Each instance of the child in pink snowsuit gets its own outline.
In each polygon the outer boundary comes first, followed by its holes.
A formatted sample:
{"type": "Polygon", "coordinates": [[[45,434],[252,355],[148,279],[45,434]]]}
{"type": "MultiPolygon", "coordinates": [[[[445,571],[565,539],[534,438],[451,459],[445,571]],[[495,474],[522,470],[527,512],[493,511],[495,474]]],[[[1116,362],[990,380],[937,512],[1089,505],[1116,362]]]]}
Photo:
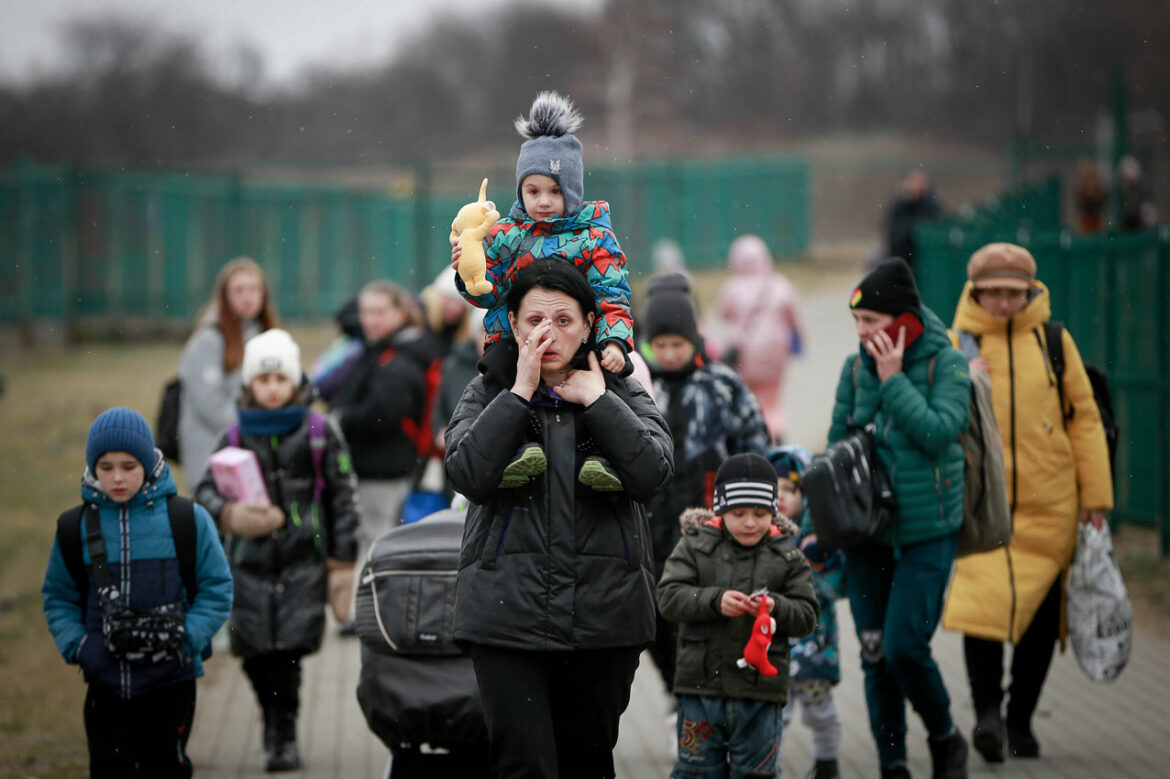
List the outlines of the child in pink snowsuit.
{"type": "Polygon", "coordinates": [[[756,235],[744,235],[733,241],[729,251],[729,264],[732,274],[722,287],[716,304],[718,313],[727,325],[725,360],[736,368],[759,402],[771,437],[781,441],[785,432],[785,420],[781,403],[781,395],[786,366],[792,355],[801,353],[804,334],[797,310],[795,290],[786,277],[774,271],[772,256],[765,242],[756,235]]]}

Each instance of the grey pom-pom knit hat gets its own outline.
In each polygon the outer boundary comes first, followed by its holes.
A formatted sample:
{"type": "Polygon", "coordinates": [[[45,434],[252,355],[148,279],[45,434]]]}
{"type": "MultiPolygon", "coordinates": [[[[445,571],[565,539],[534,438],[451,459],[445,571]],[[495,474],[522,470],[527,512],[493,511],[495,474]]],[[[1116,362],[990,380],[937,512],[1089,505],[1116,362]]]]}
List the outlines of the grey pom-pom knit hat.
{"type": "Polygon", "coordinates": [[[560,186],[564,200],[565,216],[574,215],[583,203],[583,167],[581,142],[572,134],[584,121],[569,99],[551,91],[544,91],[537,95],[527,117],[521,116],[515,120],[515,127],[521,136],[528,139],[522,144],[516,167],[516,200],[523,206],[521,184],[528,175],[541,174],[554,179],[560,186]]]}

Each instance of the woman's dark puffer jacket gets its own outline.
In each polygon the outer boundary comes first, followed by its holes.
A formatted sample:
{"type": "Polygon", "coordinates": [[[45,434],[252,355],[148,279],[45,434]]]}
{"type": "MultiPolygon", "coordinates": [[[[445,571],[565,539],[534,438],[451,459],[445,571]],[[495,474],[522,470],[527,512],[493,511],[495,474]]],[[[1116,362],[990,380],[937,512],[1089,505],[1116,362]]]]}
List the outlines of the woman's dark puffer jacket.
{"type": "MultiPolygon", "coordinates": [[[[284,511],[287,522],[272,535],[249,539],[227,536],[226,549],[235,585],[234,603],[230,620],[232,653],[245,657],[276,651],[313,652],[320,647],[324,633],[327,592],[326,557],[353,562],[357,553],[356,531],[358,522],[355,478],[343,437],[331,421],[326,424],[326,446],[321,469],[326,482],[320,508],[311,507],[315,477],[310,451],[308,417],[303,424],[283,436],[258,436],[241,433],[239,446],[257,453],[270,499],[284,511]]],[[[209,468],[194,495],[218,522],[227,499],[218,492],[209,468]]],[[[216,451],[229,445],[226,430],[218,440],[216,451]]]]}
{"type": "MultiPolygon", "coordinates": [[[[468,385],[446,431],[447,473],[453,487],[472,501],[464,530],[456,597],[455,640],[520,650],[577,650],[645,645],[653,639],[655,627],[654,582],[651,543],[644,504],[669,482],[672,474],[672,447],[668,430],[654,403],[636,380],[606,376],[611,389],[588,408],[559,401],[529,403],[509,390],[516,374],[514,362],[494,377],[491,368],[468,385]],[[503,470],[525,440],[540,442],[548,459],[547,470],[519,489],[498,489],[503,470]],[[578,483],[577,474],[587,453],[599,453],[608,459],[626,487],[622,492],[596,492],[578,483]],[[629,397],[624,402],[612,389],[629,397]]],[[[506,350],[494,346],[487,354],[501,353],[506,350]]]]}

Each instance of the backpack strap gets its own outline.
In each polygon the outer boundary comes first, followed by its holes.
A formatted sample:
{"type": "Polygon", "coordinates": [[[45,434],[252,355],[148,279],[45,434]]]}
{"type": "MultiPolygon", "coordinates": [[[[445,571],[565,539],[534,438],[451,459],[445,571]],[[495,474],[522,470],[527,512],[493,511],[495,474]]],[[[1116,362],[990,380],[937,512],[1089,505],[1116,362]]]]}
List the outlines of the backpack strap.
{"type": "Polygon", "coordinates": [[[181,578],[182,582],[187,594],[187,602],[193,605],[198,591],[198,584],[196,572],[196,562],[197,542],[193,500],[175,495],[167,497],[167,512],[181,578]]]}
{"type": "Polygon", "coordinates": [[[977,358],[981,355],[979,351],[980,345],[980,337],[968,331],[957,331],[960,350],[969,361],[977,358]]]}
{"type": "Polygon", "coordinates": [[[323,461],[326,449],[326,438],[327,420],[325,416],[319,412],[310,409],[309,414],[309,436],[310,452],[314,473],[313,504],[320,505],[325,486],[325,482],[323,470],[323,461]]]}
{"type": "Polygon", "coordinates": [[[235,447],[240,447],[240,427],[238,422],[232,424],[228,429],[226,434],[228,445],[235,447]]]}
{"type": "Polygon", "coordinates": [[[88,505],[84,503],[65,511],[57,519],[57,543],[65,565],[81,597],[81,607],[84,616],[88,595],[89,582],[83,557],[81,535],[81,519],[88,505]]]}
{"type": "Polygon", "coordinates": [[[1046,351],[1054,373],[1062,411],[1065,420],[1072,419],[1075,413],[1075,406],[1066,406],[1063,382],[1066,366],[1063,348],[1063,323],[1058,321],[1049,321],[1044,324],[1044,333],[1046,344],[1046,351]]]}
{"type": "Polygon", "coordinates": [[[100,520],[96,506],[92,504],[86,504],[85,510],[86,520],[86,544],[89,552],[91,566],[94,576],[94,582],[100,591],[112,586],[112,578],[109,571],[106,549],[101,531],[100,520]]]}

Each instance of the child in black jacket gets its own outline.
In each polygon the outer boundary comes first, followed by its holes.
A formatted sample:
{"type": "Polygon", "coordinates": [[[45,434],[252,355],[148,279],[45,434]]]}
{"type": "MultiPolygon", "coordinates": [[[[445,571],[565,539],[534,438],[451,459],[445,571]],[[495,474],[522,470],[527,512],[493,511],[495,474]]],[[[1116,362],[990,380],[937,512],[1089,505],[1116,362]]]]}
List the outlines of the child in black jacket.
{"type": "Polygon", "coordinates": [[[323,415],[310,410],[311,387],[302,380],[298,346],[284,330],[269,330],[246,343],[243,367],[244,388],[238,408],[239,424],[221,434],[216,450],[232,445],[250,450],[257,456],[271,503],[232,500],[217,484],[211,468],[198,486],[196,497],[212,514],[227,537],[226,546],[237,588],[231,618],[231,644],[254,688],[263,710],[266,771],[295,770],[301,766],[296,737],[301,658],[321,647],[325,623],[324,604],[328,598],[339,621],[347,619],[351,601],[358,518],[355,478],[345,441],[339,430],[323,415]]]}

